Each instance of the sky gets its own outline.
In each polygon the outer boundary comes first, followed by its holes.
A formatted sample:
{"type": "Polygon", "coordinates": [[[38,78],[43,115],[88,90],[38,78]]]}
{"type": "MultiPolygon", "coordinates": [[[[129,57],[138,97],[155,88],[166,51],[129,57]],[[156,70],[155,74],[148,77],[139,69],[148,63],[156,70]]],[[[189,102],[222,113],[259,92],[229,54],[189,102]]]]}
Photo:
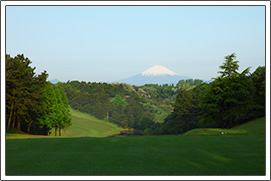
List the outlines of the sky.
{"type": "Polygon", "coordinates": [[[32,61],[31,67],[36,67],[36,73],[39,74],[45,70],[49,73],[49,80],[57,79],[61,81],[76,80],[90,82],[113,82],[133,76],[142,72],[155,65],[161,65],[183,76],[187,76],[196,79],[209,80],[218,76],[219,67],[223,62],[225,56],[236,52],[240,72],[251,66],[251,72],[255,71],[257,67],[265,65],[265,6],[260,6],[6,6],[6,53],[13,57],[22,53],[32,61]]]}

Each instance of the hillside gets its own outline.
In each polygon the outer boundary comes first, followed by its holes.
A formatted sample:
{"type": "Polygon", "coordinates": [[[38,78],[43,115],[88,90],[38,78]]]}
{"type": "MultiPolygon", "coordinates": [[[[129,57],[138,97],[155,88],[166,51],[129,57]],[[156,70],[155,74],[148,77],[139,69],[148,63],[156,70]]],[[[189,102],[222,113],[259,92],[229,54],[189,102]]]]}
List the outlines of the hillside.
{"type": "MultiPolygon", "coordinates": [[[[109,135],[116,134],[120,133],[121,128],[116,125],[112,123],[106,122],[102,120],[96,118],[86,113],[82,113],[82,112],[71,109],[72,119],[72,126],[67,129],[63,131],[61,137],[57,136],[56,138],[67,137],[105,137],[109,135]]],[[[39,138],[55,138],[55,133],[53,128],[50,132],[51,132],[50,136],[40,135],[35,135],[27,134],[23,132],[13,131],[8,131],[6,135],[6,139],[18,139],[39,138]]]]}
{"type": "Polygon", "coordinates": [[[74,137],[104,137],[108,135],[120,133],[121,128],[114,124],[96,118],[86,113],[82,113],[82,112],[71,109],[72,119],[72,126],[63,132],[63,136],[74,137]]]}
{"type": "Polygon", "coordinates": [[[194,129],[189,131],[184,134],[184,136],[189,136],[214,135],[246,135],[265,134],[265,117],[264,117],[254,120],[248,122],[232,128],[230,129],[209,128],[202,128],[194,129]],[[205,129],[207,130],[205,131],[204,129],[205,129]]]}

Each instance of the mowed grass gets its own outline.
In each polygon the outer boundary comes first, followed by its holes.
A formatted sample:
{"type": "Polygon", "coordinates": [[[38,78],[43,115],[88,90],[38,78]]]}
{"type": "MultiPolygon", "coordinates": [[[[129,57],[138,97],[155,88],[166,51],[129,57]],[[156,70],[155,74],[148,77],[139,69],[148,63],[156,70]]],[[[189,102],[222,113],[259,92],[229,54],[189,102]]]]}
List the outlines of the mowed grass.
{"type": "Polygon", "coordinates": [[[6,140],[6,175],[105,175],[181,175],[179,176],[188,175],[190,176],[199,175],[203,176],[208,175],[265,175],[265,122],[265,118],[261,118],[244,124],[229,130],[243,130],[247,133],[234,135],[226,134],[209,135],[201,136],[140,136],[93,138],[87,137],[83,138],[41,139],[6,140]]]}
{"type": "Polygon", "coordinates": [[[230,129],[211,128],[204,128],[194,129],[189,131],[184,134],[184,136],[201,136],[220,135],[250,135],[261,134],[265,134],[265,117],[264,117],[251,121],[250,121],[241,125],[234,127],[230,129]]]}
{"type": "MultiPolygon", "coordinates": [[[[115,124],[111,123],[98,119],[97,118],[86,113],[82,113],[82,112],[71,109],[72,119],[72,126],[65,130],[64,130],[62,135],[68,137],[105,137],[109,135],[114,134],[120,133],[121,127],[119,127],[115,124]]],[[[52,131],[52,135],[54,135],[54,128],[52,131]]]]}
{"type": "Polygon", "coordinates": [[[265,175],[265,135],[229,135],[227,136],[138,136],[124,137],[90,138],[36,139],[10,140],[6,140],[6,174],[9,175],[265,175]]]}
{"type": "Polygon", "coordinates": [[[15,132],[11,131],[7,131],[9,132],[6,132],[6,139],[21,139],[36,138],[46,138],[45,136],[39,135],[33,135],[27,134],[23,132],[13,131],[15,132]]]}
{"type": "MultiPolygon", "coordinates": [[[[71,109],[72,121],[72,126],[66,129],[62,130],[62,132],[61,137],[58,136],[60,132],[57,132],[57,138],[66,137],[105,137],[109,135],[116,134],[120,133],[121,127],[119,127],[115,124],[107,122],[103,120],[97,119],[97,118],[86,113],[82,113],[82,112],[71,109]]],[[[55,133],[55,129],[53,128],[50,135],[49,136],[41,135],[36,135],[26,134],[22,132],[14,131],[8,131],[6,134],[6,139],[18,139],[39,138],[52,138],[52,137],[56,138],[55,133]]]]}

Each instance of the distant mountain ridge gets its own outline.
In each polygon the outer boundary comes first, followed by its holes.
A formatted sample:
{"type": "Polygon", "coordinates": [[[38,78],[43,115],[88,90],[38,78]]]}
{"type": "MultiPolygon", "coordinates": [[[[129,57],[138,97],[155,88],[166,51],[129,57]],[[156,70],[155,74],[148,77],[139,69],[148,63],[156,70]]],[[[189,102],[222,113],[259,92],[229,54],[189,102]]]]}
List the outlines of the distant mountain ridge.
{"type": "Polygon", "coordinates": [[[117,81],[117,82],[122,83],[131,84],[129,85],[134,85],[138,86],[146,84],[160,84],[158,85],[167,84],[172,84],[176,85],[179,81],[180,80],[191,79],[191,78],[186,76],[182,76],[160,65],[156,65],[152,67],[141,73],[131,77],[117,81]]]}
{"type": "Polygon", "coordinates": [[[49,81],[53,84],[57,84],[58,82],[62,82],[57,79],[54,79],[49,81]]]}

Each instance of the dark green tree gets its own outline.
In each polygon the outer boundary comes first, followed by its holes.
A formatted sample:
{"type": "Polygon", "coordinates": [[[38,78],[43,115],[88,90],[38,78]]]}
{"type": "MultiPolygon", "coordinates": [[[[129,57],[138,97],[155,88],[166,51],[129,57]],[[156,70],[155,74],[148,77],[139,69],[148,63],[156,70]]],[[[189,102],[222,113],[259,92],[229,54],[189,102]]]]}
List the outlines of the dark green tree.
{"type": "Polygon", "coordinates": [[[231,76],[237,74],[238,74],[239,65],[238,64],[239,61],[235,61],[236,59],[236,55],[237,54],[233,53],[232,54],[225,57],[225,60],[222,66],[219,66],[219,67],[222,71],[217,72],[222,74],[221,76],[222,78],[225,77],[231,76]]]}
{"type": "Polygon", "coordinates": [[[265,76],[266,78],[265,71],[265,66],[259,66],[252,74],[251,76],[255,90],[254,101],[254,105],[253,110],[251,113],[250,111],[251,119],[253,119],[265,116],[265,98],[266,100],[265,93],[265,83],[266,85],[265,76]]]}
{"type": "Polygon", "coordinates": [[[33,122],[37,121],[37,118],[42,111],[42,107],[40,104],[42,97],[42,89],[45,85],[46,80],[48,75],[45,70],[41,75],[35,75],[35,66],[33,69],[30,65],[32,62],[22,54],[23,55],[18,55],[13,58],[6,54],[6,115],[7,129],[14,129],[21,130],[23,125],[24,131],[30,132],[30,129],[33,122]]]}
{"type": "Polygon", "coordinates": [[[128,104],[125,99],[126,98],[122,98],[120,94],[118,94],[111,100],[112,104],[110,114],[110,120],[115,123],[126,128],[128,127],[127,119],[125,115],[125,109],[128,104]]]}
{"type": "Polygon", "coordinates": [[[230,55],[225,57],[225,61],[221,67],[219,68],[223,70],[218,72],[223,74],[217,78],[211,83],[206,86],[206,91],[203,97],[202,107],[205,111],[205,115],[203,117],[202,122],[209,126],[215,127],[228,128],[232,127],[239,124],[243,122],[247,119],[247,115],[253,108],[253,101],[254,89],[252,81],[250,77],[248,76],[249,72],[249,67],[241,73],[237,72],[239,65],[236,63],[239,61],[233,61],[235,58],[235,54],[230,55]]]}
{"type": "Polygon", "coordinates": [[[162,125],[162,134],[180,134],[192,129],[197,128],[199,125],[199,117],[201,116],[202,112],[200,107],[199,106],[200,101],[201,103],[202,86],[199,86],[191,90],[189,90],[181,89],[178,94],[177,94],[175,103],[173,105],[173,112],[166,118],[164,123],[162,125]]]}

